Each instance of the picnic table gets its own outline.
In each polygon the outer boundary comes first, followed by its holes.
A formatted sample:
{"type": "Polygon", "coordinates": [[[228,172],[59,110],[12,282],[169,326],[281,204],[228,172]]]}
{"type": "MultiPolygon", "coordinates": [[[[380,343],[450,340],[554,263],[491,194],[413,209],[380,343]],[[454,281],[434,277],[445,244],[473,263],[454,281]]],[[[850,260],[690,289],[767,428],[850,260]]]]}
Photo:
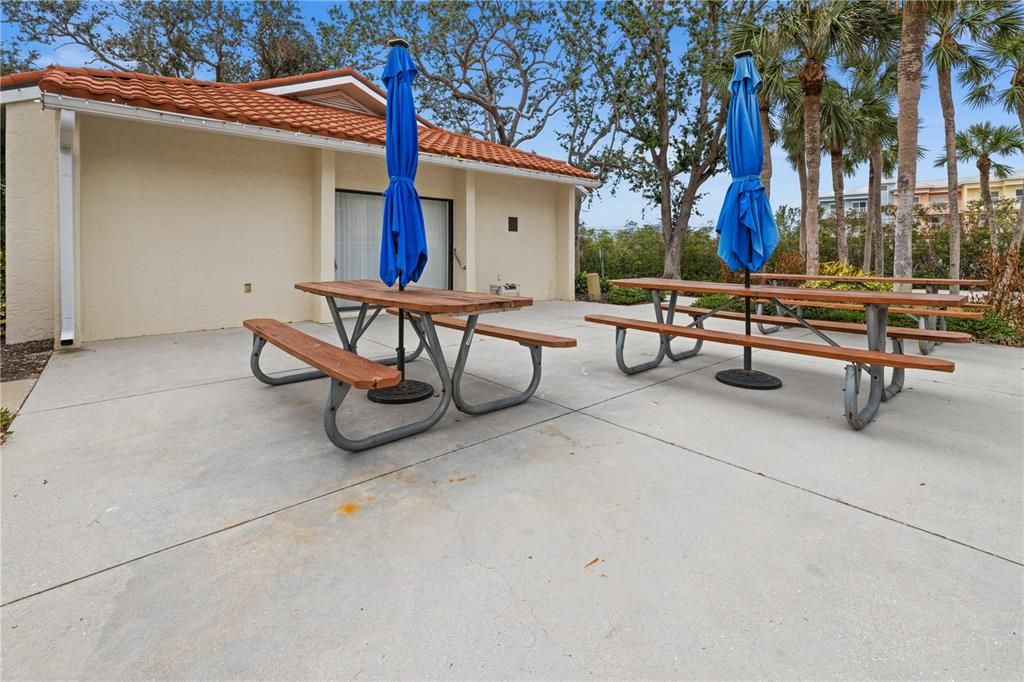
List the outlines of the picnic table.
{"type": "Polygon", "coordinates": [[[467,414],[481,414],[523,403],[532,396],[539,384],[541,373],[541,348],[546,347],[575,347],[576,339],[478,323],[480,313],[513,310],[533,305],[530,297],[506,296],[412,286],[399,290],[374,279],[297,283],[294,288],[325,298],[341,344],[340,348],[274,319],[247,319],[243,325],[253,333],[253,347],[249,366],[258,380],[273,386],[326,377],[331,379],[324,419],[325,430],[330,441],[337,447],[351,451],[363,450],[417,434],[433,426],[443,417],[451,402],[467,414]],[[436,371],[441,384],[440,400],[432,413],[423,419],[358,438],[344,435],[338,427],[338,412],[350,388],[365,390],[397,385],[403,377],[395,367],[397,357],[372,360],[358,355],[358,342],[383,310],[397,314],[399,309],[407,312],[419,342],[418,348],[405,359],[410,362],[425,351],[436,371]],[[527,388],[518,394],[481,404],[471,404],[463,398],[461,386],[474,334],[515,341],[529,349],[533,366],[533,375],[527,388]],[[310,365],[312,370],[284,376],[269,376],[260,369],[260,354],[267,342],[310,365]],[[463,332],[456,361],[450,374],[435,327],[458,329],[463,332]],[[346,326],[339,300],[358,302],[359,306],[350,331],[346,326]]]}
{"type": "MultiPolygon", "coordinates": [[[[750,278],[775,285],[781,282],[826,282],[829,289],[838,284],[876,283],[901,284],[923,287],[927,293],[938,293],[940,288],[962,287],[967,288],[985,286],[988,281],[981,279],[963,279],[934,277],[839,276],[778,273],[752,273],[750,278]]],[[[958,309],[940,308],[923,315],[919,310],[896,308],[889,311],[910,316],[916,319],[921,329],[947,331],[947,318],[980,319],[984,310],[990,307],[986,304],[963,301],[958,309]]],[[[855,310],[859,309],[859,305],[839,302],[834,304],[818,303],[805,300],[794,300],[787,302],[799,310],[803,307],[826,307],[855,310]]],[[[940,341],[918,340],[921,354],[929,354],[940,341]]],[[[784,325],[767,326],[759,320],[758,327],[762,333],[769,334],[780,330],[784,325]]],[[[764,301],[757,301],[757,314],[762,315],[764,301]]]]}
{"type": "MultiPolygon", "coordinates": [[[[899,330],[887,327],[890,306],[941,307],[958,305],[965,297],[958,294],[914,293],[812,289],[782,286],[744,286],[740,284],[690,281],[658,278],[614,279],[612,285],[650,290],[656,322],[602,314],[586,315],[586,321],[613,326],[616,330],[616,361],[621,371],[632,374],[649,370],[660,365],[666,357],[675,361],[696,355],[706,341],[847,361],[843,402],[847,419],[854,429],[860,430],[873,419],[881,403],[890,399],[903,389],[905,369],[953,372],[956,366],[951,361],[934,358],[906,356],[903,352],[903,338],[935,338],[936,332],[928,330],[899,330]],[[761,337],[703,329],[705,319],[718,316],[729,303],[742,298],[771,301],[794,322],[810,331],[825,343],[761,337]],[[828,335],[827,331],[855,331],[850,328],[832,328],[804,319],[801,313],[783,302],[796,298],[822,303],[855,304],[864,308],[866,319],[867,349],[842,346],[828,335]],[[623,356],[627,329],[656,333],[661,338],[655,359],[630,366],[623,356]],[[692,322],[684,326],[674,323],[679,293],[696,294],[725,294],[730,298],[714,309],[691,309],[692,322]],[[861,371],[866,371],[870,378],[870,390],[864,409],[859,406],[861,371]],[[679,337],[694,339],[694,346],[684,351],[673,351],[671,341],[679,337]],[[885,368],[892,368],[892,380],[885,384],[885,368]],[[893,352],[886,352],[886,338],[892,339],[893,352]],[[662,292],[670,294],[668,304],[662,302],[662,292]]],[[[947,331],[938,338],[963,340],[947,331]]]]}

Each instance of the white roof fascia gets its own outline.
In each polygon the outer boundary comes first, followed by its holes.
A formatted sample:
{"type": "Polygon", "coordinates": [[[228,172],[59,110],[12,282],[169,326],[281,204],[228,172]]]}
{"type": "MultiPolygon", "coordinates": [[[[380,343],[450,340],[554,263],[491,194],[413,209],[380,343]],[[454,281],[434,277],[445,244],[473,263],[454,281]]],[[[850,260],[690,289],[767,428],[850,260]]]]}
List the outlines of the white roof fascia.
{"type": "MultiPolygon", "coordinates": [[[[168,112],[111,102],[74,97],[51,93],[42,93],[43,108],[65,109],[84,113],[186,128],[259,139],[269,140],[318,148],[379,156],[385,156],[385,146],[367,143],[249,124],[168,112]]],[[[433,153],[422,152],[418,155],[422,162],[433,165],[475,170],[496,174],[515,176],[592,188],[600,186],[600,181],[480,161],[457,158],[433,153]]]]}
{"type": "Polygon", "coordinates": [[[4,90],[0,94],[0,104],[6,104],[18,102],[35,100],[40,98],[40,91],[37,85],[25,87],[12,88],[4,90]]]}
{"type": "Polygon", "coordinates": [[[256,90],[256,91],[274,95],[288,95],[310,91],[323,91],[347,85],[353,85],[383,104],[386,104],[386,99],[380,96],[380,94],[357,79],[351,76],[339,76],[337,77],[271,87],[256,90]]]}

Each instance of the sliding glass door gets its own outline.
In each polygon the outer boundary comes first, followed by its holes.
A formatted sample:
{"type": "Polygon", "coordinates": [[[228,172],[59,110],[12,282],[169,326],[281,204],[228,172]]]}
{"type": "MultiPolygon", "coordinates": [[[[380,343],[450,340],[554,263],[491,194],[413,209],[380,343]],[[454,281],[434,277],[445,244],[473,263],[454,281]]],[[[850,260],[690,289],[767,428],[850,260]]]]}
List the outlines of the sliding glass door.
{"type": "MultiPolygon", "coordinates": [[[[335,267],[337,279],[377,279],[383,214],[383,195],[339,190],[336,193],[336,240],[335,267]]],[[[428,263],[417,285],[439,288],[451,288],[450,252],[452,205],[451,200],[421,198],[427,237],[428,263]]]]}

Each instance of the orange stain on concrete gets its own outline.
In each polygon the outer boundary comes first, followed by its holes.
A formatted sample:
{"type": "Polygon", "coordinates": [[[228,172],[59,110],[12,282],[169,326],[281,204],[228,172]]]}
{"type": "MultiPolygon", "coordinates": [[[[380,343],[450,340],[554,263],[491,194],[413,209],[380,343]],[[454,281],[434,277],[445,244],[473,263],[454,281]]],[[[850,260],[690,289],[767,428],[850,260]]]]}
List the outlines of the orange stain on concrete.
{"type": "Polygon", "coordinates": [[[335,511],[336,514],[343,514],[347,516],[353,515],[359,511],[361,507],[356,503],[352,502],[348,502],[338,506],[335,511]]]}
{"type": "Polygon", "coordinates": [[[476,475],[468,475],[467,476],[455,477],[448,480],[451,483],[463,482],[467,480],[474,479],[476,475]]]}

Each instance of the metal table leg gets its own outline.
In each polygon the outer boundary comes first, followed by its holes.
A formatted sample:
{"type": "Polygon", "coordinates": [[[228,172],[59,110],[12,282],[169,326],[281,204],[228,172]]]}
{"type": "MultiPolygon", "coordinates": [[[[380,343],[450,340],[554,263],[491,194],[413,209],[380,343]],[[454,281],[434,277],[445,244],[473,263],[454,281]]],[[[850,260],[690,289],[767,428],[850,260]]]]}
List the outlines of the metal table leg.
{"type": "MultiPolygon", "coordinates": [[[[660,365],[666,354],[666,345],[663,335],[659,335],[659,342],[658,351],[654,359],[647,362],[631,366],[625,362],[623,353],[626,336],[626,329],[617,327],[615,339],[617,365],[622,372],[628,375],[635,374],[652,369],[660,365]]],[[[659,323],[663,322],[660,294],[660,290],[652,290],[652,297],[654,305],[656,319],[659,323]]]]}
{"type": "MultiPolygon", "coordinates": [[[[704,340],[696,340],[693,346],[685,351],[677,352],[673,351],[671,347],[671,342],[677,338],[670,335],[662,335],[661,339],[664,346],[664,353],[671,361],[679,361],[696,355],[700,350],[704,340]]],[[[654,298],[654,303],[656,314],[656,318],[659,323],[664,322],[670,325],[674,323],[675,310],[678,296],[678,292],[672,291],[670,295],[668,313],[667,318],[663,318],[661,314],[660,297],[660,292],[654,298]]],[[[702,319],[700,323],[694,323],[695,326],[702,327],[702,319]]]]}
{"type": "MultiPolygon", "coordinates": [[[[917,317],[920,330],[936,330],[937,326],[937,317],[933,315],[921,316],[917,317]]],[[[918,340],[919,350],[922,355],[928,355],[933,351],[937,343],[933,341],[918,340]]],[[[938,293],[938,285],[927,285],[926,288],[927,293],[932,294],[938,293]]],[[[942,317],[942,321],[943,329],[945,329],[945,317],[942,317]]]]}
{"type": "MultiPolygon", "coordinates": [[[[373,306],[366,303],[362,304],[353,326],[352,334],[348,335],[335,298],[327,296],[327,304],[343,348],[351,352],[358,353],[357,349],[358,341],[378,316],[383,308],[382,306],[373,306]]],[[[422,334],[417,329],[418,344],[414,352],[406,354],[405,361],[410,362],[415,360],[424,351],[424,340],[422,334]]],[[[379,359],[373,361],[386,365],[396,365],[398,360],[397,356],[379,359]]]]}
{"type": "Polygon", "coordinates": [[[541,378],[541,346],[526,344],[519,344],[529,348],[533,369],[532,377],[529,384],[525,390],[516,395],[478,404],[471,404],[462,397],[461,381],[464,376],[470,349],[474,336],[478,315],[472,315],[467,318],[467,322],[460,345],[459,351],[452,375],[452,399],[458,409],[465,413],[473,415],[480,415],[524,403],[535,393],[541,378]]]}
{"type": "MultiPolygon", "coordinates": [[[[886,387],[885,382],[885,367],[881,365],[871,365],[866,369],[871,381],[867,403],[863,409],[859,408],[860,375],[863,367],[859,365],[847,365],[844,389],[844,401],[847,420],[855,430],[860,430],[873,420],[882,402],[890,399],[903,389],[905,371],[901,368],[894,368],[892,382],[886,387]]],[[[864,306],[868,332],[868,344],[869,350],[884,352],[886,347],[888,305],[869,304],[864,306]]],[[[903,353],[902,340],[893,339],[893,352],[903,353]]]]}
{"type": "MultiPolygon", "coordinates": [[[[330,441],[337,447],[350,451],[360,451],[395,441],[424,431],[435,425],[444,415],[451,401],[452,391],[452,382],[430,314],[422,312],[420,319],[421,328],[418,332],[428,356],[434,365],[442,385],[440,400],[432,413],[424,419],[383,431],[361,438],[352,438],[342,434],[338,426],[338,412],[350,389],[348,385],[332,379],[325,409],[324,418],[325,431],[330,441]]],[[[359,319],[363,319],[362,313],[359,319]]]]}

